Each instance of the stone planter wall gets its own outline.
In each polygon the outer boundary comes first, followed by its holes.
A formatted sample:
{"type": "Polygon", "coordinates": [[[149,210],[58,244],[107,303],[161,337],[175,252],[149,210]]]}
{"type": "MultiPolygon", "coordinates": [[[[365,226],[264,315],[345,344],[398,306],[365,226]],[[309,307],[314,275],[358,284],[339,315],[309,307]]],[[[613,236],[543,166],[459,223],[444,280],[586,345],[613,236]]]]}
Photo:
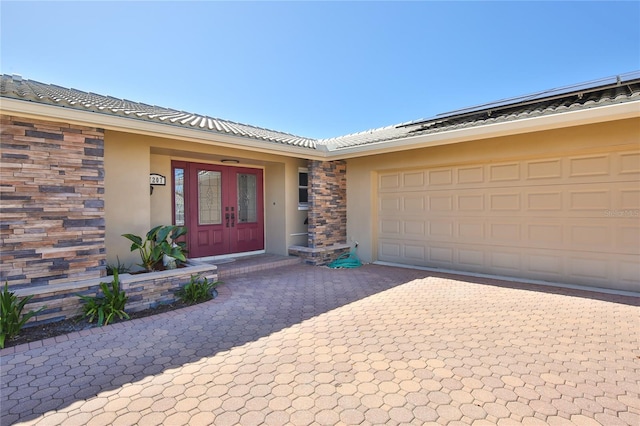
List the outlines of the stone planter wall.
{"type": "MultiPolygon", "coordinates": [[[[198,275],[214,281],[218,280],[217,267],[209,264],[190,262],[187,267],[173,270],[136,274],[120,274],[121,287],[129,297],[125,310],[130,313],[172,302],[176,300],[174,293],[177,289],[189,282],[192,275],[198,275]]],[[[81,314],[82,301],[75,294],[94,296],[98,294],[100,282],[113,282],[111,276],[100,279],[94,279],[55,285],[46,285],[16,290],[14,292],[18,297],[22,297],[33,294],[34,296],[26,306],[24,312],[46,306],[45,309],[27,323],[27,327],[71,318],[81,314]]]]}
{"type": "Polygon", "coordinates": [[[302,258],[304,263],[316,266],[327,265],[342,255],[350,251],[350,246],[346,244],[333,244],[335,245],[317,248],[313,248],[301,246],[291,246],[287,249],[290,255],[302,258]]]}

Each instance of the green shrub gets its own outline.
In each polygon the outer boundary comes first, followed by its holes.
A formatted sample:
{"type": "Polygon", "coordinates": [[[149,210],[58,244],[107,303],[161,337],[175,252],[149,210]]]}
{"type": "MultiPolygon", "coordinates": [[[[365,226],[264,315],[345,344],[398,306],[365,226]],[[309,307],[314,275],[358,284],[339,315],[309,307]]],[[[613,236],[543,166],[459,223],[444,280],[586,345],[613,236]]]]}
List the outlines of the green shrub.
{"type": "Polygon", "coordinates": [[[188,283],[177,291],[176,294],[183,302],[191,304],[203,302],[211,299],[217,297],[217,290],[214,288],[220,283],[211,281],[206,278],[192,275],[189,283],[188,283]]]}
{"type": "Polygon", "coordinates": [[[128,297],[120,288],[119,276],[117,270],[114,270],[113,280],[109,288],[109,283],[99,283],[103,294],[96,297],[76,294],[84,301],[83,310],[83,315],[89,322],[93,322],[96,318],[98,326],[108,325],[116,316],[122,319],[129,319],[129,315],[124,310],[128,297]]]}
{"type": "Polygon", "coordinates": [[[44,306],[35,311],[31,311],[23,315],[22,312],[25,305],[32,299],[33,295],[26,296],[19,301],[17,297],[14,293],[8,290],[8,282],[5,282],[5,286],[2,292],[0,292],[0,349],[5,347],[5,341],[14,338],[29,319],[44,309],[44,306]]]}
{"type": "Polygon", "coordinates": [[[122,264],[119,259],[119,257],[117,257],[117,264],[113,265],[114,264],[107,264],[106,267],[106,272],[108,276],[112,276],[116,271],[118,274],[127,273],[130,271],[130,267],[125,264],[122,264]]]}
{"type": "Polygon", "coordinates": [[[144,240],[139,236],[132,234],[123,234],[122,236],[133,242],[130,248],[131,251],[138,250],[140,254],[142,263],[138,265],[142,267],[147,271],[154,271],[162,264],[163,256],[166,255],[174,258],[178,261],[185,262],[186,243],[175,241],[179,238],[187,234],[187,230],[184,226],[166,225],[161,225],[153,228],[147,233],[144,240]]]}

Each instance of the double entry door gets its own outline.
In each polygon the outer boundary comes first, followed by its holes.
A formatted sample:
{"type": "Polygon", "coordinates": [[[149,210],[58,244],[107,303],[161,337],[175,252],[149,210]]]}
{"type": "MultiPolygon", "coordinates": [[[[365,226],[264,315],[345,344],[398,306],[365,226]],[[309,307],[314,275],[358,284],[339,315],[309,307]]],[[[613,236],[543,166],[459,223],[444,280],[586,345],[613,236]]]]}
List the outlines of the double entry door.
{"type": "Polygon", "coordinates": [[[259,169],[195,163],[182,163],[184,174],[184,221],[188,230],[187,241],[189,256],[193,258],[217,255],[246,252],[264,249],[263,171],[259,169]]]}

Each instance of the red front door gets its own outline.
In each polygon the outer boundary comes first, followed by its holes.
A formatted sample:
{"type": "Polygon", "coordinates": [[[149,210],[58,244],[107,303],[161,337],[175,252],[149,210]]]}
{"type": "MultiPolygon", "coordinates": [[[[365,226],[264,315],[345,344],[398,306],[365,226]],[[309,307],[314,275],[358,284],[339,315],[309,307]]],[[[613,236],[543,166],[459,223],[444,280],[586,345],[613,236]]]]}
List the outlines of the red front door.
{"type": "Polygon", "coordinates": [[[187,163],[185,173],[185,221],[188,231],[187,235],[189,256],[193,258],[252,251],[264,249],[263,194],[263,177],[262,170],[258,169],[194,163],[187,163]]]}

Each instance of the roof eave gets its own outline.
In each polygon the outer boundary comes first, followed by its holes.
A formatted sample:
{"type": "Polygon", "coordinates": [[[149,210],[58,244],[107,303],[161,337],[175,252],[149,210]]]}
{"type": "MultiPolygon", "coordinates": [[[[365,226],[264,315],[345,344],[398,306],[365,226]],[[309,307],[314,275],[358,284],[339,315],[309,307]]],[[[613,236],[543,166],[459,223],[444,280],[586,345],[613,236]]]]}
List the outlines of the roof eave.
{"type": "Polygon", "coordinates": [[[170,137],[183,140],[256,152],[316,160],[339,160],[434,146],[454,144],[475,140],[506,136],[630,118],[640,117],[640,100],[541,116],[438,132],[343,148],[319,145],[316,150],[284,144],[262,142],[251,138],[235,135],[228,135],[116,116],[9,98],[0,98],[0,112],[49,121],[59,120],[67,123],[166,138],[170,137]]]}
{"type": "Polygon", "coordinates": [[[342,148],[328,147],[328,159],[347,159],[434,146],[454,144],[476,140],[492,138],[590,124],[640,117],[640,100],[616,104],[542,116],[476,126],[467,128],[448,130],[422,135],[408,137],[351,147],[342,148]]]}
{"type": "Polygon", "coordinates": [[[15,115],[48,121],[60,121],[71,124],[101,128],[109,130],[133,133],[164,138],[171,137],[176,139],[269,154],[275,154],[290,157],[322,160],[326,158],[326,153],[293,145],[259,141],[249,137],[210,132],[204,130],[192,129],[166,124],[152,122],[90,111],[86,111],[4,97],[0,99],[0,114],[15,115]]]}

